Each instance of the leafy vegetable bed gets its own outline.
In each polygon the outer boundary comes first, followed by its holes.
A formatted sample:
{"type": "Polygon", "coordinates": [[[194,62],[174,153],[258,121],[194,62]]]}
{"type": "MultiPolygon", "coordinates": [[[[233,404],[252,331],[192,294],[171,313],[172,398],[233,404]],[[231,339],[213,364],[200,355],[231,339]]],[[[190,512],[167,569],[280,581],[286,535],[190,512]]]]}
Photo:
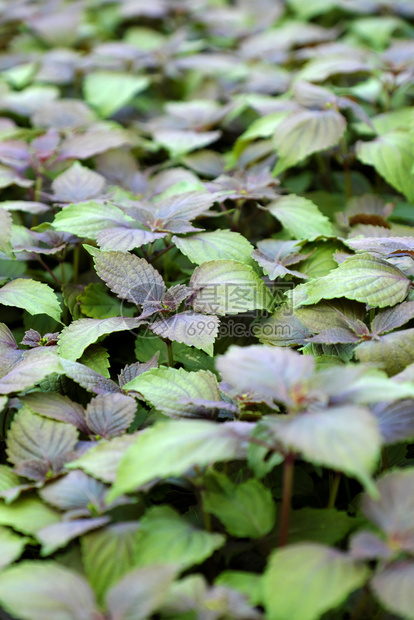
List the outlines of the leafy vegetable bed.
{"type": "Polygon", "coordinates": [[[90,0],[1,2],[0,108],[0,394],[2,454],[0,484],[0,617],[21,620],[221,620],[414,619],[414,176],[413,109],[414,87],[414,1],[408,0],[90,0]]]}

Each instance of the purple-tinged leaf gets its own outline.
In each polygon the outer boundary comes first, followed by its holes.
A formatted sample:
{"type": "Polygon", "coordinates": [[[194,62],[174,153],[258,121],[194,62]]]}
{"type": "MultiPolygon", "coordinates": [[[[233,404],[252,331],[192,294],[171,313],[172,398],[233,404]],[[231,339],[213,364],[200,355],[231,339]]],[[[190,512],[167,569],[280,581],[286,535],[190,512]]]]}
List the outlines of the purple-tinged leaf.
{"type": "Polygon", "coordinates": [[[385,608],[407,620],[412,620],[414,617],[414,591],[413,587],[414,577],[414,562],[407,560],[401,560],[388,565],[384,568],[375,574],[371,581],[371,586],[376,597],[385,608]]]}
{"type": "Polygon", "coordinates": [[[0,323],[0,352],[1,354],[7,351],[12,350],[18,350],[18,346],[16,341],[11,331],[4,323],[0,323]]]}
{"type": "Polygon", "coordinates": [[[49,483],[40,490],[39,494],[43,500],[52,506],[63,511],[76,512],[78,516],[89,516],[91,512],[99,514],[106,511],[105,497],[107,492],[107,487],[101,482],[89,476],[82,471],[78,470],[74,470],[56,481],[49,483]]]}
{"type": "Polygon", "coordinates": [[[293,86],[293,94],[295,99],[300,105],[310,109],[326,109],[328,104],[332,105],[336,103],[336,97],[329,89],[301,80],[297,80],[293,86]]]}
{"type": "Polygon", "coordinates": [[[407,442],[414,438],[414,399],[398,400],[392,403],[379,403],[370,408],[377,420],[380,432],[381,432],[384,444],[393,444],[399,442],[407,442]]]}
{"type": "Polygon", "coordinates": [[[142,568],[138,568],[128,573],[109,590],[106,599],[109,616],[109,620],[145,620],[153,614],[159,608],[166,597],[170,587],[178,572],[178,568],[174,566],[169,566],[153,564],[142,568]]]}
{"type": "Polygon", "coordinates": [[[97,396],[91,400],[86,409],[86,421],[90,430],[97,435],[106,439],[121,435],[125,432],[133,421],[137,406],[134,399],[123,394],[112,393],[97,396]]]}
{"type": "Polygon", "coordinates": [[[254,333],[261,343],[281,347],[288,346],[305,345],[308,337],[312,335],[311,331],[306,327],[292,311],[292,308],[288,305],[281,305],[272,316],[259,322],[255,327],[254,333]]]}
{"type": "Polygon", "coordinates": [[[166,478],[170,476],[180,476],[184,474],[191,468],[197,465],[201,467],[217,461],[228,461],[240,458],[246,458],[248,441],[253,428],[250,423],[237,421],[220,424],[202,420],[170,420],[155,425],[137,434],[131,447],[124,455],[118,467],[115,484],[111,489],[106,501],[112,501],[125,492],[132,491],[158,478],[166,478]]]}
{"type": "Polygon", "coordinates": [[[32,411],[45,417],[59,421],[71,424],[84,433],[89,433],[89,429],[85,420],[85,413],[83,407],[79,404],[71,401],[69,397],[57,393],[49,392],[45,393],[41,392],[33,392],[19,398],[32,411]]]}
{"type": "Polygon", "coordinates": [[[5,201],[1,203],[1,208],[10,211],[20,211],[29,213],[34,214],[39,214],[44,213],[50,210],[50,206],[40,202],[28,201],[21,201],[17,200],[13,201],[5,201]]]}
{"type": "Polygon", "coordinates": [[[412,492],[412,487],[414,479],[414,468],[388,472],[377,481],[377,485],[380,497],[375,499],[366,495],[363,496],[361,507],[364,515],[386,534],[388,542],[396,549],[412,553],[414,549],[414,498],[412,492]]]}
{"type": "Polygon", "coordinates": [[[390,236],[380,237],[357,236],[357,237],[344,240],[345,244],[357,252],[369,252],[381,255],[387,257],[402,255],[414,256],[414,237],[394,237],[390,236]]]}
{"type": "Polygon", "coordinates": [[[180,233],[190,232],[199,230],[188,224],[191,220],[206,213],[216,201],[227,197],[227,193],[211,193],[204,191],[189,191],[164,198],[152,204],[148,204],[138,203],[127,210],[127,213],[148,227],[152,230],[173,232],[180,233]]]}
{"type": "Polygon", "coordinates": [[[59,352],[62,357],[68,360],[75,361],[79,358],[87,347],[97,341],[101,336],[121,331],[132,330],[137,327],[142,323],[141,319],[117,317],[113,317],[105,319],[80,319],[71,323],[68,327],[64,328],[59,337],[59,352]]]}
{"type": "Polygon", "coordinates": [[[296,397],[303,397],[304,384],[309,380],[314,373],[315,365],[314,358],[310,356],[305,356],[290,350],[276,348],[269,346],[254,345],[242,348],[233,345],[224,355],[218,358],[216,365],[224,381],[235,387],[239,394],[250,391],[258,393],[266,398],[270,398],[289,406],[296,406],[296,397]]]}
{"type": "MultiPolygon", "coordinates": [[[[101,252],[94,249],[93,256],[97,273],[117,296],[138,305],[155,303],[157,311],[159,302],[163,299],[166,289],[163,279],[157,270],[143,258],[139,258],[132,254],[128,254],[120,252],[101,252]]],[[[137,319],[129,319],[129,321],[137,321],[135,328],[141,322],[137,319]]]]}
{"type": "Polygon", "coordinates": [[[109,127],[105,129],[97,128],[92,128],[83,134],[79,134],[67,137],[62,144],[60,148],[60,157],[64,159],[86,159],[103,152],[123,146],[131,144],[131,138],[125,130],[118,128],[109,127]]]}
{"type": "Polygon", "coordinates": [[[17,92],[10,92],[2,94],[0,101],[0,109],[11,111],[23,116],[30,116],[35,112],[48,103],[58,98],[59,96],[59,89],[53,86],[34,85],[17,92]]]}
{"type": "Polygon", "coordinates": [[[5,569],[0,576],[0,602],[3,608],[16,617],[26,620],[103,620],[96,610],[96,604],[94,594],[84,578],[79,574],[63,566],[59,563],[50,561],[26,561],[5,569]]]}
{"type": "Polygon", "coordinates": [[[391,558],[394,554],[390,547],[374,533],[369,531],[359,531],[351,538],[350,545],[350,556],[356,560],[367,560],[382,559],[387,560],[391,558]]]}
{"type": "Polygon", "coordinates": [[[73,451],[78,438],[78,434],[75,428],[71,425],[47,419],[33,413],[29,409],[25,408],[20,410],[14,419],[7,436],[7,454],[9,461],[15,465],[15,471],[35,480],[44,478],[49,471],[55,474],[61,471],[66,461],[73,459],[73,451]]]}
{"type": "Polygon", "coordinates": [[[128,383],[145,372],[157,367],[158,366],[159,350],[146,362],[142,363],[138,362],[128,365],[123,368],[118,376],[118,379],[120,387],[123,388],[126,383],[128,383]]]}
{"type": "Polygon", "coordinates": [[[138,228],[128,227],[126,224],[122,226],[111,228],[107,228],[97,233],[96,238],[101,249],[107,251],[113,251],[126,252],[135,248],[138,248],[155,240],[160,238],[164,238],[167,234],[166,232],[154,232],[138,228]]]}
{"type": "Polygon", "coordinates": [[[302,304],[314,304],[323,299],[331,299],[337,297],[342,297],[366,303],[373,307],[381,307],[393,306],[405,299],[411,286],[411,282],[404,273],[383,259],[375,257],[367,253],[352,256],[327,275],[311,281],[307,286],[307,298],[302,304]]]}
{"type": "Polygon", "coordinates": [[[192,292],[191,289],[184,285],[179,284],[171,287],[167,290],[163,299],[163,304],[167,307],[169,311],[173,311],[177,310],[182,301],[188,298],[192,292]]]}
{"type": "Polygon", "coordinates": [[[105,179],[99,174],[88,168],[83,166],[78,162],[74,162],[72,166],[55,178],[52,185],[55,200],[61,202],[76,203],[89,200],[101,195],[105,186],[105,179]]]}
{"type": "Polygon", "coordinates": [[[36,348],[42,346],[55,346],[58,340],[59,332],[47,333],[42,337],[39,332],[33,329],[28,329],[25,333],[23,340],[22,339],[21,344],[28,346],[32,348],[36,348]]]}
{"type": "Polygon", "coordinates": [[[25,178],[19,173],[10,167],[4,165],[0,165],[0,189],[6,188],[12,185],[16,185],[23,188],[31,187],[33,185],[33,181],[25,178]]]}
{"type": "Polygon", "coordinates": [[[218,176],[214,181],[204,184],[209,191],[227,192],[231,192],[228,197],[233,200],[244,199],[260,200],[265,198],[270,199],[276,198],[278,194],[275,188],[279,183],[267,168],[255,173],[246,171],[236,172],[232,177],[224,174],[218,176]]]}
{"type": "Polygon", "coordinates": [[[97,394],[115,393],[121,391],[118,385],[113,381],[103,376],[99,373],[80,363],[68,360],[61,359],[61,366],[65,375],[80,385],[88,391],[97,394]]]}
{"type": "Polygon", "coordinates": [[[289,274],[307,280],[308,276],[295,270],[288,269],[290,265],[297,263],[308,258],[311,254],[300,254],[297,241],[281,241],[272,239],[268,239],[259,242],[257,245],[258,249],[253,251],[251,255],[259,264],[262,268],[264,272],[272,280],[289,274]]]}
{"type": "Polygon", "coordinates": [[[393,308],[381,311],[376,315],[371,324],[371,332],[376,335],[384,334],[404,325],[414,317],[414,301],[401,303],[393,308]]]}
{"type": "Polygon", "coordinates": [[[363,342],[356,347],[355,351],[355,355],[360,362],[369,364],[373,364],[378,368],[384,370],[390,377],[400,372],[412,362],[414,353],[414,328],[404,330],[398,331],[384,335],[368,341],[363,342]]]}
{"type": "Polygon", "coordinates": [[[169,317],[157,319],[149,327],[154,333],[161,337],[195,347],[204,351],[209,355],[213,355],[213,347],[215,339],[218,333],[219,321],[218,317],[206,315],[189,311],[187,311],[169,317]]]}
{"type": "Polygon", "coordinates": [[[66,469],[81,469],[92,476],[107,483],[113,483],[116,478],[116,473],[120,462],[128,448],[137,441],[137,434],[126,434],[109,440],[101,440],[97,443],[94,443],[91,448],[75,461],[66,465],[66,469]]]}
{"type": "Polygon", "coordinates": [[[72,99],[60,99],[57,101],[47,102],[36,110],[32,117],[32,121],[36,127],[52,128],[58,130],[75,130],[85,128],[93,123],[95,119],[92,111],[83,101],[72,99]]]}
{"type": "Polygon", "coordinates": [[[42,546],[41,553],[43,557],[51,554],[61,547],[65,547],[68,543],[82,535],[109,523],[110,519],[104,516],[104,517],[80,519],[64,521],[56,523],[41,529],[36,532],[36,538],[42,546]]]}
{"type": "Polygon", "coordinates": [[[349,343],[360,343],[360,338],[352,331],[350,329],[338,327],[323,330],[316,335],[311,337],[307,339],[307,342],[316,343],[328,344],[349,343]]]}
{"type": "Polygon", "coordinates": [[[57,373],[59,374],[63,373],[59,358],[51,348],[45,348],[41,347],[32,350],[26,351],[20,360],[15,363],[12,367],[0,380],[0,394],[8,394],[24,390],[35,385],[51,374],[57,373]]]}

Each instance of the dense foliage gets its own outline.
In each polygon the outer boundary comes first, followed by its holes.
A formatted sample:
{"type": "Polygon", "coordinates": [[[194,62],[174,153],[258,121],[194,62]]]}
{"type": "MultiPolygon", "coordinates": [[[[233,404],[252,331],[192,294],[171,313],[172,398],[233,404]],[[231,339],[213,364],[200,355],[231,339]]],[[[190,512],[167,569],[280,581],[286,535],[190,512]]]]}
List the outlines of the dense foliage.
{"type": "Polygon", "coordinates": [[[15,0],[0,2],[1,53],[0,58],[0,392],[2,456],[0,482],[0,617],[21,620],[221,620],[414,619],[414,382],[414,4],[412,0],[15,0]]]}

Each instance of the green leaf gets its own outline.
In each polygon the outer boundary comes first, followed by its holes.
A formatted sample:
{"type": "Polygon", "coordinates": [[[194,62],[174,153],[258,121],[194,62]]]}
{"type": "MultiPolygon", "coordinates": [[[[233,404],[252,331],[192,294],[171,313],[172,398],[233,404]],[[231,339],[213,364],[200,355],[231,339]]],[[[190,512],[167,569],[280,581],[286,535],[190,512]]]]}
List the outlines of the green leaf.
{"type": "Polygon", "coordinates": [[[205,352],[212,357],[213,354],[214,342],[218,332],[220,320],[215,316],[186,311],[169,317],[159,319],[153,322],[150,326],[152,332],[163,338],[168,338],[169,340],[195,347],[205,352]]]}
{"type": "Polygon", "coordinates": [[[377,466],[382,440],[380,432],[375,418],[368,409],[349,405],[317,411],[309,411],[304,414],[289,417],[275,418],[272,424],[276,437],[286,449],[299,453],[307,461],[343,472],[358,479],[372,495],[378,495],[376,488],[370,476],[377,466]]]}
{"type": "Polygon", "coordinates": [[[20,536],[7,527],[0,526],[0,568],[2,569],[20,557],[26,544],[29,542],[29,538],[20,536]]]}
{"type": "Polygon", "coordinates": [[[313,153],[322,151],[338,144],[346,128],[346,121],[340,113],[333,109],[321,110],[302,110],[296,111],[283,120],[276,128],[273,139],[279,157],[273,173],[277,175],[298,163],[313,153]]]}
{"type": "Polygon", "coordinates": [[[263,597],[262,594],[262,577],[258,574],[245,571],[227,570],[220,573],[220,574],[215,581],[215,585],[222,585],[238,591],[245,595],[251,605],[256,606],[262,604],[263,597]]]}
{"type": "Polygon", "coordinates": [[[80,468],[92,476],[105,482],[110,483],[115,481],[116,473],[118,466],[126,451],[136,440],[136,435],[128,434],[108,440],[101,440],[77,460],[66,464],[66,469],[76,469],[80,468]]]}
{"type": "Polygon", "coordinates": [[[288,537],[289,543],[293,543],[305,541],[323,543],[329,545],[333,545],[344,538],[350,530],[354,529],[359,524],[354,517],[350,517],[346,512],[333,509],[319,509],[310,507],[292,511],[290,516],[288,537]]]}
{"type": "Polygon", "coordinates": [[[215,461],[227,461],[240,458],[246,449],[245,445],[253,428],[249,423],[237,422],[231,422],[220,424],[198,420],[170,420],[153,426],[140,433],[131,447],[125,454],[120,463],[117,474],[117,479],[108,496],[109,502],[125,492],[131,491],[157,478],[182,475],[189,469],[197,465],[201,467],[215,461]]]}
{"type": "Polygon", "coordinates": [[[202,370],[194,372],[187,372],[183,368],[178,369],[159,367],[142,374],[123,386],[124,391],[136,391],[142,394],[146,400],[150,402],[165,415],[174,416],[181,416],[190,415],[195,409],[190,400],[199,399],[214,401],[221,401],[220,393],[216,377],[209,371],[202,370]]]}
{"type": "Polygon", "coordinates": [[[84,352],[79,360],[79,363],[83,364],[94,371],[99,373],[106,378],[110,378],[109,368],[110,364],[108,351],[102,345],[95,343],[96,344],[89,345],[84,352]]]}
{"type": "Polygon", "coordinates": [[[195,292],[192,301],[194,310],[198,312],[221,315],[242,313],[257,309],[269,309],[271,304],[271,292],[251,267],[232,260],[208,261],[196,268],[191,278],[190,286],[195,292]]]}
{"type": "Polygon", "coordinates": [[[88,239],[97,239],[99,233],[103,230],[120,226],[130,226],[130,223],[134,223],[133,218],[125,215],[121,209],[109,203],[99,203],[92,201],[79,204],[73,204],[69,205],[56,214],[53,224],[53,228],[58,231],[67,232],[88,239]]]}
{"type": "Polygon", "coordinates": [[[28,535],[34,535],[39,529],[61,521],[61,514],[49,507],[36,496],[26,494],[10,504],[6,504],[4,501],[0,501],[0,524],[13,527],[13,529],[28,535]]]}
{"type": "Polygon", "coordinates": [[[141,324],[142,320],[133,318],[114,317],[105,319],[81,319],[72,322],[69,326],[64,328],[59,337],[59,352],[62,357],[75,362],[89,345],[94,343],[102,336],[116,332],[131,330],[137,327],[141,324]]]}
{"type": "MultiPolygon", "coordinates": [[[[82,313],[90,318],[97,319],[103,319],[121,316],[121,304],[119,300],[110,296],[106,287],[101,283],[91,283],[85,288],[84,292],[77,296],[77,301],[79,302],[82,313]]],[[[122,308],[122,313],[125,317],[125,308],[122,308]]]]}
{"type": "Polygon", "coordinates": [[[264,600],[268,620],[317,620],[327,611],[336,607],[347,598],[349,594],[363,585],[368,577],[368,568],[352,561],[344,554],[334,549],[317,544],[303,543],[288,546],[273,552],[263,577],[264,600]]]}
{"type": "Polygon", "coordinates": [[[328,236],[332,235],[332,227],[327,217],[323,215],[312,201],[293,194],[288,196],[284,196],[272,202],[267,208],[273,216],[279,220],[295,239],[302,239],[313,240],[322,235],[328,236]]]}
{"type": "Polygon", "coordinates": [[[98,531],[83,535],[81,541],[82,557],[89,583],[93,588],[100,604],[103,600],[105,595],[109,588],[134,567],[134,543],[137,530],[139,526],[138,522],[126,522],[124,523],[116,523],[98,531]]]}
{"type": "Polygon", "coordinates": [[[199,564],[212,555],[213,552],[224,544],[226,539],[223,535],[211,533],[199,529],[193,525],[169,506],[164,505],[150,508],[141,519],[134,547],[134,562],[136,566],[144,566],[154,563],[177,566],[184,570],[194,565],[199,564]]]}
{"type": "Polygon", "coordinates": [[[211,469],[204,477],[203,503],[204,509],[218,517],[232,536],[243,538],[261,538],[270,532],[274,526],[276,514],[276,507],[271,493],[262,483],[255,479],[250,479],[243,483],[235,485],[224,475],[211,469]]]}
{"type": "Polygon", "coordinates": [[[200,265],[205,262],[220,260],[233,260],[254,267],[254,262],[251,257],[251,252],[255,249],[246,238],[239,233],[228,230],[217,230],[213,232],[200,233],[187,237],[179,237],[173,236],[172,241],[179,249],[184,254],[195,264],[200,265]]]}
{"type": "Polygon", "coordinates": [[[0,290],[0,304],[25,309],[30,315],[45,314],[60,322],[61,310],[60,304],[56,295],[48,285],[40,282],[29,279],[18,278],[4,285],[0,290]]]}
{"type": "Polygon", "coordinates": [[[22,620],[96,620],[96,605],[93,593],[86,581],[78,574],[64,567],[56,562],[44,562],[28,561],[8,568],[0,573],[0,603],[8,612],[22,620]]]}
{"type": "Polygon", "coordinates": [[[7,436],[7,454],[9,461],[15,465],[16,472],[33,479],[43,479],[51,471],[55,474],[61,471],[65,462],[71,458],[74,447],[78,439],[78,432],[73,425],[51,420],[31,412],[28,408],[22,408],[14,418],[7,436]]]}
{"type": "Polygon", "coordinates": [[[373,166],[378,173],[385,178],[388,183],[405,195],[410,202],[414,202],[414,190],[412,180],[412,169],[414,162],[414,152],[412,146],[412,139],[409,133],[405,131],[392,131],[381,136],[370,142],[357,142],[356,149],[357,157],[362,163],[373,166]]]}
{"type": "Polygon", "coordinates": [[[0,206],[0,251],[7,255],[8,257],[13,258],[13,250],[11,242],[12,230],[12,218],[9,212],[0,206]]]}
{"type": "Polygon", "coordinates": [[[138,93],[146,89],[149,84],[149,78],[142,76],[138,76],[128,73],[121,73],[109,71],[96,71],[87,75],[84,80],[83,89],[86,102],[97,110],[102,117],[108,117],[124,106],[138,93]]]}
{"type": "Polygon", "coordinates": [[[338,297],[342,297],[366,303],[373,307],[382,307],[392,306],[403,301],[406,297],[411,286],[411,282],[402,271],[385,260],[367,253],[363,253],[348,258],[335,269],[325,276],[309,282],[306,286],[307,298],[301,304],[315,304],[322,299],[330,299],[338,297]]]}

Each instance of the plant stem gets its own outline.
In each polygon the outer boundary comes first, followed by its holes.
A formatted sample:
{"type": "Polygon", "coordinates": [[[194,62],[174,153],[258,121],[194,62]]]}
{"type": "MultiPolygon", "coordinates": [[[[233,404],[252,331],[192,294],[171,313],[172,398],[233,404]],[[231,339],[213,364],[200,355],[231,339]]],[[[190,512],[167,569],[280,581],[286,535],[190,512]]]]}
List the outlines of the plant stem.
{"type": "Polygon", "coordinates": [[[283,478],[283,488],[282,509],[280,530],[279,545],[281,548],[287,544],[289,524],[293,486],[294,470],[294,464],[295,458],[294,454],[291,453],[286,456],[284,463],[283,478]]]}
{"type": "Polygon", "coordinates": [[[60,288],[61,285],[58,279],[51,269],[48,266],[43,260],[40,256],[36,256],[43,267],[51,276],[55,282],[58,287],[60,288]]]}
{"type": "Polygon", "coordinates": [[[73,253],[73,283],[77,285],[79,270],[80,250],[80,245],[75,245],[73,253]]]}
{"type": "Polygon", "coordinates": [[[167,339],[165,339],[166,345],[167,343],[168,362],[168,366],[172,368],[174,367],[174,360],[173,355],[172,344],[171,340],[167,339]]]}
{"type": "Polygon", "coordinates": [[[330,492],[329,500],[327,506],[328,509],[334,508],[338,492],[342,474],[341,472],[336,472],[330,492]]]}

